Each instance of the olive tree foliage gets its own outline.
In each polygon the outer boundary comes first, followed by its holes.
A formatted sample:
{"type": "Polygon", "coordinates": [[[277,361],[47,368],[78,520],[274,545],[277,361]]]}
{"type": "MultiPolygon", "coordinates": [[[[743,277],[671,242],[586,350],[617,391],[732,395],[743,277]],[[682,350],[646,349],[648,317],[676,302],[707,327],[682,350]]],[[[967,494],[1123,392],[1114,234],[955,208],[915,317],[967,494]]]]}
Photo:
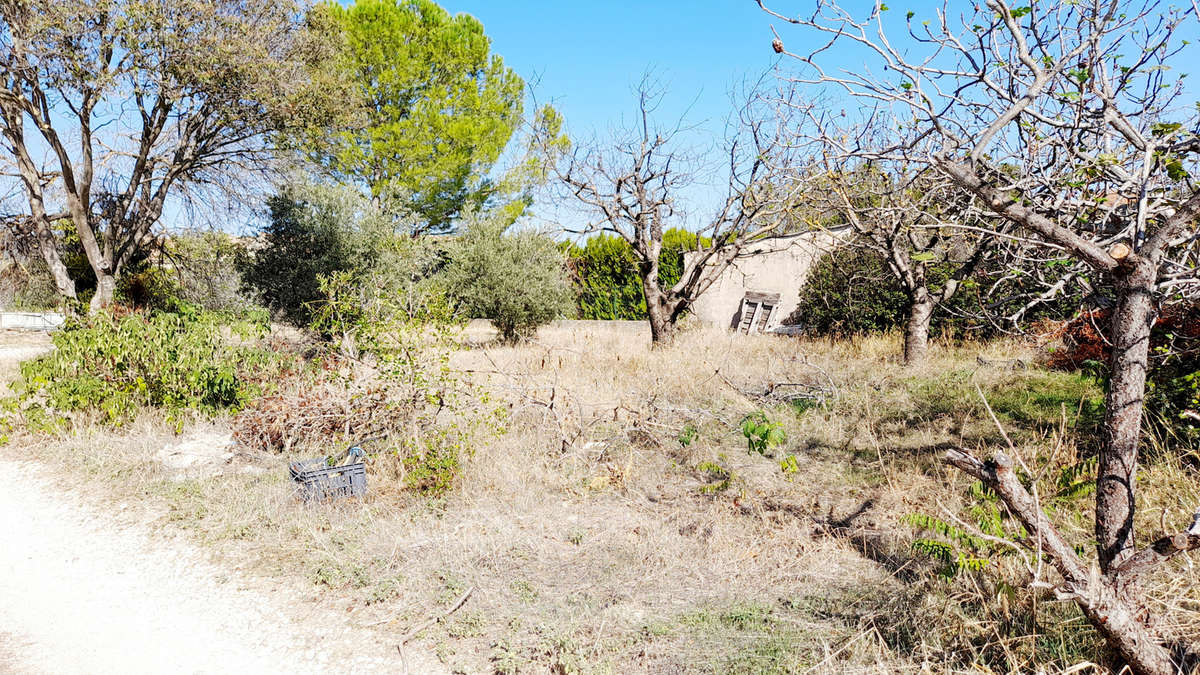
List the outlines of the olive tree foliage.
{"type": "Polygon", "coordinates": [[[654,112],[663,94],[644,81],[639,89],[636,127],[617,133],[610,143],[577,147],[556,167],[560,185],[594,216],[580,231],[611,233],[625,240],[633,249],[655,347],[672,343],[679,319],[752,240],[782,232],[789,222],[782,215],[793,198],[792,188],[774,179],[776,167],[785,166],[787,146],[779,141],[784,127],[768,116],[757,116],[753,105],[747,105],[723,147],[718,170],[711,172],[720,178],[718,206],[700,217],[699,226],[687,228],[697,234],[695,250],[685,257],[679,279],[667,286],[659,276],[664,234],[673,227],[684,227],[688,224],[681,196],[704,185],[705,162],[700,152],[685,143],[682,125],[664,126],[654,121],[654,112]]]}
{"type": "Polygon", "coordinates": [[[530,229],[509,230],[507,223],[494,215],[469,216],[462,234],[450,250],[451,260],[441,278],[449,295],[458,302],[460,311],[470,317],[489,319],[498,330],[503,341],[512,342],[532,336],[539,327],[555,319],[573,315],[574,297],[568,278],[566,257],[552,236],[530,229]]]}
{"type": "Polygon", "coordinates": [[[1158,3],[1099,0],[1014,6],[1005,0],[988,0],[956,11],[947,7],[926,18],[877,4],[861,18],[827,0],[797,17],[757,0],[772,16],[803,31],[776,34],[773,47],[801,64],[794,81],[839,92],[868,117],[817,117],[821,137],[846,161],[869,160],[883,167],[923,167],[953,182],[1035,246],[1068,255],[1114,289],[1115,303],[1106,336],[1112,347],[1096,485],[1095,562],[1076,553],[1017,477],[1013,458],[1000,451],[984,462],[965,450],[950,451],[947,461],[993,488],[1030,534],[1023,543],[1055,568],[1056,579],[1034,574],[1033,581],[1074,600],[1112,647],[1138,673],[1173,673],[1198,652],[1195,643],[1171,644],[1157,631],[1152,613],[1138,589],[1137,578],[1162,561],[1200,547],[1200,512],[1179,531],[1147,544],[1136,537],[1135,493],[1151,326],[1161,305],[1196,292],[1199,198],[1196,179],[1200,167],[1200,111],[1182,98],[1182,81],[1170,67],[1180,65],[1187,37],[1196,35],[1199,7],[1172,8],[1158,3]],[[887,119],[891,137],[868,148],[857,143],[854,123],[887,119]],[[834,69],[831,54],[851,45],[870,54],[871,66],[850,71],[834,69]],[[786,45],[792,40],[816,46],[812,52],[790,51],[786,45]]]}
{"type": "Polygon", "coordinates": [[[60,220],[79,238],[98,283],[92,308],[110,304],[122,267],[156,236],[155,228],[169,203],[225,202],[246,191],[246,182],[268,167],[272,156],[269,135],[302,117],[321,117],[329,100],[338,98],[336,85],[314,81],[310,64],[325,61],[327,40],[316,37],[303,25],[301,8],[290,0],[4,0],[0,5],[0,132],[22,188],[20,214],[37,237],[39,248],[62,296],[73,299],[77,292],[60,255],[60,220]]]}
{"type": "Polygon", "coordinates": [[[486,177],[522,122],[524,81],[492,53],[481,22],[466,14],[452,15],[431,0],[358,0],[346,6],[330,1],[313,8],[314,22],[333,25],[338,32],[338,48],[331,66],[350,86],[343,103],[349,114],[336,125],[313,124],[301,140],[309,156],[339,180],[357,186],[378,201],[402,204],[405,210],[421,216],[413,222],[414,234],[449,231],[457,215],[465,209],[483,207],[497,187],[486,177]]]}

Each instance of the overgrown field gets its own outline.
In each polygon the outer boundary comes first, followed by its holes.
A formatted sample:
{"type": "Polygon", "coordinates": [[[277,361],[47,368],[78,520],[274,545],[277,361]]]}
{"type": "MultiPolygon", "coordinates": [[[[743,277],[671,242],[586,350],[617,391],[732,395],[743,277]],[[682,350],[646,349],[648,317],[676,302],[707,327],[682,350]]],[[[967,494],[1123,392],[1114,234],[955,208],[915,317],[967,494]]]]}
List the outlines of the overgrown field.
{"type": "MultiPolygon", "coordinates": [[[[1050,570],[1006,543],[1019,527],[988,492],[939,461],[946,448],[963,446],[983,454],[1012,445],[1046,510],[1079,547],[1090,546],[1094,434],[1103,391],[1086,375],[1043,370],[1033,346],[1014,342],[938,346],[922,367],[903,367],[898,336],[820,341],[687,330],[671,348],[651,351],[645,324],[560,322],[517,347],[493,342],[489,330],[473,324],[448,366],[477,392],[490,422],[474,435],[450,490],[397,490],[388,469],[371,466],[372,494],[364,500],[306,506],[294,498],[285,460],[313,454],[315,447],[291,448],[281,456],[243,451],[221,475],[180,479],[152,460],[162,446],[176,441],[176,420],[148,410],[117,432],[80,421],[53,436],[16,430],[3,452],[48,458],[75,479],[124,502],[132,493],[162,507],[164,523],[184,529],[246,573],[291,576],[299,592],[344,605],[375,638],[396,640],[472,591],[464,605],[415,637],[454,669],[470,673],[785,673],[815,671],[1107,671],[1106,653],[1074,604],[1028,588],[1032,577],[1047,578],[1050,570]]],[[[1193,450],[1152,444],[1140,477],[1140,531],[1146,539],[1185,527],[1200,495],[1199,457],[1193,450]]],[[[1200,574],[1183,555],[1145,580],[1169,635],[1200,634],[1200,574]]],[[[185,424],[183,436],[229,429],[229,417],[185,424]]]]}

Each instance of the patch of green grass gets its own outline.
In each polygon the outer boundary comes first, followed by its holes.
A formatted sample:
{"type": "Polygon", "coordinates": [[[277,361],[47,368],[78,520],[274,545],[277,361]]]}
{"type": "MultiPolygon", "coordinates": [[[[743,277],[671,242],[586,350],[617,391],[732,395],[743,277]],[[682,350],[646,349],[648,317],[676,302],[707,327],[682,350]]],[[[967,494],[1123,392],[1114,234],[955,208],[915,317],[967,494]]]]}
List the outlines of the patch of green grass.
{"type": "Polygon", "coordinates": [[[813,636],[802,628],[802,623],[786,605],[778,607],[757,603],[736,603],[721,607],[699,609],[679,615],[673,619],[650,622],[643,627],[641,634],[645,640],[667,640],[688,644],[686,659],[688,670],[714,673],[763,674],[799,673],[811,666],[819,651],[814,648],[813,636]]]}
{"type": "MultiPolygon", "coordinates": [[[[1103,392],[1093,379],[1081,374],[1032,370],[1013,373],[1001,381],[979,385],[988,403],[1001,421],[1023,429],[1044,431],[1060,427],[1065,419],[1068,430],[1084,433],[1094,428],[1103,413],[1103,392]]],[[[958,369],[932,377],[909,378],[902,383],[909,399],[901,405],[884,413],[885,417],[918,425],[941,417],[957,417],[987,420],[987,411],[976,387],[976,381],[971,370],[958,369]]]]}
{"type": "Polygon", "coordinates": [[[535,602],[538,598],[539,594],[535,587],[528,581],[523,579],[511,582],[511,588],[521,602],[528,604],[535,602]]]}
{"type": "Polygon", "coordinates": [[[168,510],[167,517],[170,522],[187,527],[198,527],[207,515],[209,511],[204,487],[200,481],[192,480],[184,481],[164,481],[152,487],[152,492],[156,492],[166,500],[168,510]]]}

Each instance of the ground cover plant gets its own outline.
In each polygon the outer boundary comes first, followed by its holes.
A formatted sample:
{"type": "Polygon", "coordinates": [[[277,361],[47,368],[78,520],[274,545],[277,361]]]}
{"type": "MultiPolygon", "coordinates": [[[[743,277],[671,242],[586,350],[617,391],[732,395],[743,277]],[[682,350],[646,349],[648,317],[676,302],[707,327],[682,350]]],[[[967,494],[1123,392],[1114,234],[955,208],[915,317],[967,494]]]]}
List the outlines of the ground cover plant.
{"type": "Polygon", "coordinates": [[[16,387],[17,399],[11,402],[22,415],[49,422],[62,415],[80,412],[99,412],[102,423],[117,426],[130,422],[142,408],[162,409],[168,418],[181,423],[188,412],[215,416],[236,411],[273,388],[271,383],[290,368],[289,359],[272,351],[262,342],[267,330],[265,315],[241,319],[184,306],[175,311],[117,309],[73,319],[52,338],[54,350],[50,354],[25,362],[21,367],[22,382],[16,387]]]}

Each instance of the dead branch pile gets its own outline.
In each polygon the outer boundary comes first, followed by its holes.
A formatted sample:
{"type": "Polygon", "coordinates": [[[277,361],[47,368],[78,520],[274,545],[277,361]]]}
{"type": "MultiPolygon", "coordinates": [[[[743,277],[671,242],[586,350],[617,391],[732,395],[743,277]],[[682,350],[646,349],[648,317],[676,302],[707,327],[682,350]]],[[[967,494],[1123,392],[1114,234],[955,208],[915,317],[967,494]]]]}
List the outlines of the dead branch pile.
{"type": "Polygon", "coordinates": [[[268,452],[288,453],[294,448],[329,444],[333,441],[347,441],[373,435],[380,431],[403,426],[410,416],[404,408],[390,401],[388,389],[379,383],[343,383],[322,382],[292,387],[274,395],[258,399],[238,414],[234,420],[234,440],[250,449],[268,452]]]}

